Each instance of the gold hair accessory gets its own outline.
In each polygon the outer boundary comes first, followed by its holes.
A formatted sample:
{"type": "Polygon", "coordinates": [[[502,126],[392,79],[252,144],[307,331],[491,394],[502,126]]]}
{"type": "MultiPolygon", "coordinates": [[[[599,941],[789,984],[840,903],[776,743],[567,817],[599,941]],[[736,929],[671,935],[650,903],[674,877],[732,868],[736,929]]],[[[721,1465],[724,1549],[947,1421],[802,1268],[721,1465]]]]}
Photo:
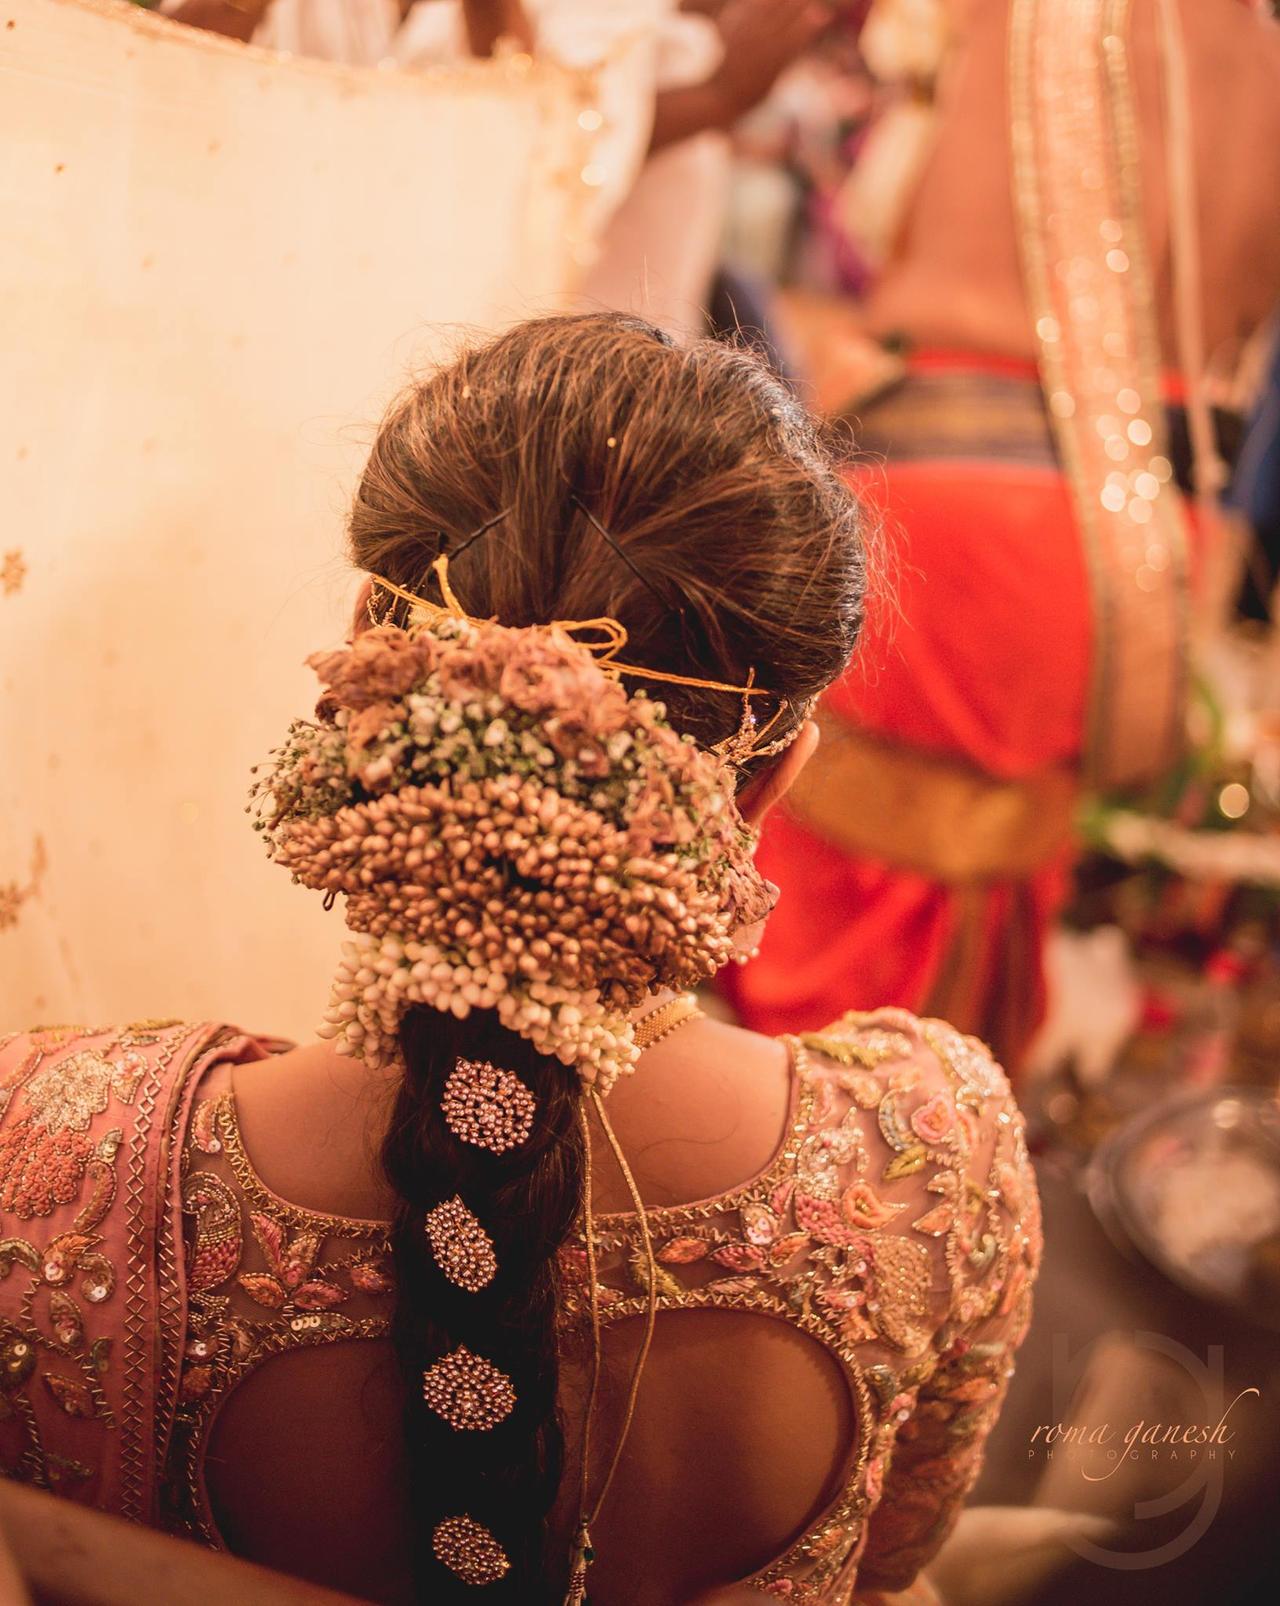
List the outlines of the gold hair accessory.
{"type": "Polygon", "coordinates": [[[426,1404],[456,1431],[488,1431],[504,1421],[516,1404],[516,1394],[509,1378],[489,1361],[461,1346],[423,1372],[422,1394],[426,1404]]]}
{"type": "MultiPolygon", "coordinates": [[[[629,640],[626,627],[610,616],[587,620],[558,620],[532,628],[568,635],[595,657],[603,672],[615,679],[627,676],[686,687],[735,694],[743,699],[744,717],[737,733],[711,749],[728,762],[738,764],[761,753],[755,745],[775,727],[785,710],[784,702],[759,732],[750,699],[777,695],[756,685],[754,668],[743,686],[662,671],[626,663],[618,657],[629,640]]],[[[408,604],[410,626],[422,626],[450,617],[478,624],[498,622],[476,619],[464,611],[448,579],[448,555],[440,554],[431,566],[440,588],[443,604],[437,604],[370,572],[371,585],[408,604]]],[[[793,731],[769,751],[777,751],[795,737],[793,731]]],[[[369,605],[370,618],[376,621],[372,590],[369,605]]]]}
{"type": "Polygon", "coordinates": [[[684,994],[657,1007],[633,1023],[633,1035],[637,1050],[642,1052],[654,1046],[688,1021],[702,1017],[704,1013],[693,994],[684,994]]]}
{"type": "Polygon", "coordinates": [[[450,1199],[436,1206],[425,1217],[425,1230],[434,1258],[442,1274],[455,1285],[469,1292],[479,1292],[491,1282],[497,1271],[497,1261],[493,1241],[479,1221],[457,1194],[450,1199]]]}
{"type": "Polygon", "coordinates": [[[755,671],[753,667],[749,672],[746,686],[741,688],[742,702],[742,716],[738,730],[730,737],[715,745],[712,749],[725,763],[739,766],[757,754],[757,744],[775,727],[782,715],[784,704],[780,706],[761,730],[749,699],[756,694],[754,685],[755,671]]]}
{"type": "Polygon", "coordinates": [[[487,1063],[459,1057],[446,1082],[441,1107],[447,1124],[460,1140],[500,1155],[525,1141],[531,1132],[536,1100],[518,1076],[487,1063]]]}
{"type": "Polygon", "coordinates": [[[446,1519],[437,1524],[432,1535],[433,1551],[438,1561],[468,1585],[481,1586],[500,1581],[509,1570],[510,1563],[500,1544],[488,1530],[469,1516],[463,1515],[446,1519]]]}

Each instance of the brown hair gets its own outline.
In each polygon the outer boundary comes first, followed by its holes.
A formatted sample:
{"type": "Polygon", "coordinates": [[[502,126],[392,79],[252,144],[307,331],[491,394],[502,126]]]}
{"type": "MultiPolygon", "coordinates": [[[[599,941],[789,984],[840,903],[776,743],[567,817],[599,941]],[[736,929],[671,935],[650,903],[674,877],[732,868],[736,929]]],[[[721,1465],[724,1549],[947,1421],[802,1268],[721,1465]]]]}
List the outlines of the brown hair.
{"type": "MultiPolygon", "coordinates": [[[[354,562],[406,590],[436,598],[429,566],[442,551],[450,554],[450,581],[467,612],[514,626],[611,615],[630,632],[624,658],[637,665],[741,685],[751,670],[777,701],[759,700],[762,720],[781,711],[770,737],[785,733],[848,662],[863,618],[865,567],[857,504],[838,472],[834,451],[799,403],[754,355],[708,340],[681,347],[634,317],[607,314],[533,320],[462,356],[407,393],[383,424],[358,491],[350,523],[354,562]]],[[[559,1484],[563,1440],[555,1409],[558,1374],[555,1324],[557,1255],[581,1210],[583,1174],[576,1073],[540,1057],[483,1010],[463,1020],[412,1010],[400,1037],[406,1067],[383,1157],[400,1205],[393,1235],[398,1281],[396,1335],[406,1387],[405,1424],[424,1600],[468,1599],[468,1589],[432,1557],[431,1530],[442,1518],[466,1514],[491,1529],[512,1563],[508,1575],[484,1591],[487,1600],[537,1602],[563,1587],[563,1565],[544,1554],[544,1526],[559,1484]],[[498,1158],[458,1142],[438,1114],[442,1087],[459,1054],[504,1065],[527,1081],[539,1099],[533,1141],[498,1158]],[[491,1433],[454,1433],[420,1403],[421,1371],[462,1342],[511,1377],[519,1403],[491,1433]],[[445,1280],[425,1244],[424,1214],[458,1193],[495,1241],[500,1272],[485,1291],[468,1295],[445,1280]]],[[[707,746],[735,734],[742,700],[725,692],[641,683],[666,704],[673,724],[707,746]]]]}

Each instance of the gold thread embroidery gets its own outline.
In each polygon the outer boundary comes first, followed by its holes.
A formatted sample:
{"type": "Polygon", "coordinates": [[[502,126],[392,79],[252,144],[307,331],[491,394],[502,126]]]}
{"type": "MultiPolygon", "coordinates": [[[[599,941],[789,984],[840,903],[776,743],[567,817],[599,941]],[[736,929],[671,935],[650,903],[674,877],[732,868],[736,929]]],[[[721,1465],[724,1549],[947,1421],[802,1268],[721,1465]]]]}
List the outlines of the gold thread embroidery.
{"type": "Polygon", "coordinates": [[[174,1433],[165,1480],[170,1507],[169,1526],[214,1546],[220,1543],[205,1501],[202,1467],[212,1421],[221,1402],[266,1359],[293,1349],[341,1341],[385,1339],[391,1327],[386,1314],[351,1315],[346,1308],[364,1298],[376,1313],[395,1286],[385,1264],[389,1249],[387,1224],[306,1211],[274,1194],[255,1172],[239,1130],[233,1091],[198,1098],[186,1122],[182,1154],[181,1197],[190,1226],[185,1251],[189,1294],[187,1328],[182,1341],[174,1433]],[[246,1258],[253,1252],[261,1258],[261,1270],[246,1258]],[[229,1178],[210,1169],[225,1164],[229,1178]]]}

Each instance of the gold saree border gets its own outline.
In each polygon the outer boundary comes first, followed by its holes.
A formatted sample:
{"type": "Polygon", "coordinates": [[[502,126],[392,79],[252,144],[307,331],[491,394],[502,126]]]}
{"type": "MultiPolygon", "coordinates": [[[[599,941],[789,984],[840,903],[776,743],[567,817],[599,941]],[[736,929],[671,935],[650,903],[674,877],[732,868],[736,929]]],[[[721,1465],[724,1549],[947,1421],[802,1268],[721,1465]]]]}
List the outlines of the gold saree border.
{"type": "Polygon", "coordinates": [[[1050,417],[1074,501],[1091,582],[1095,640],[1086,727],[1085,772],[1091,784],[1106,790],[1140,784],[1155,778],[1175,760],[1183,744],[1188,649],[1185,529],[1172,472],[1159,384],[1160,355],[1143,219],[1134,99],[1128,63],[1129,0],[1010,0],[1008,57],[1013,186],[1024,279],[1050,417]]]}
{"type": "Polygon", "coordinates": [[[181,1345],[181,1327],[165,1332],[163,1317],[172,1319],[174,1306],[161,1284],[167,1268],[176,1277],[176,1261],[160,1254],[169,1231],[168,1139],[172,1100],[180,1100],[189,1073],[211,1042],[208,1029],[181,1024],[167,1028],[170,1040],[147,1058],[147,1068],[137,1094],[133,1124],[127,1143],[125,1188],[126,1232],[126,1267],[123,1292],[122,1343],[123,1351],[120,1468],[120,1516],[141,1523],[153,1522],[156,1482],[157,1403],[159,1395],[158,1361],[168,1350],[181,1345]],[[180,1073],[171,1075],[171,1063],[185,1046],[186,1051],[180,1073]],[[158,1145],[153,1142],[153,1125],[162,1122],[166,1140],[158,1145]],[[148,1291],[156,1277],[154,1300],[148,1291]]]}
{"type": "Polygon", "coordinates": [[[1024,780],[1001,780],[962,762],[876,739],[820,710],[818,720],[822,735],[822,762],[805,767],[784,805],[801,823],[844,852],[878,859],[949,884],[963,885],[1029,876],[1062,854],[1072,841],[1080,790],[1080,778],[1067,767],[1046,769],[1024,780]]]}

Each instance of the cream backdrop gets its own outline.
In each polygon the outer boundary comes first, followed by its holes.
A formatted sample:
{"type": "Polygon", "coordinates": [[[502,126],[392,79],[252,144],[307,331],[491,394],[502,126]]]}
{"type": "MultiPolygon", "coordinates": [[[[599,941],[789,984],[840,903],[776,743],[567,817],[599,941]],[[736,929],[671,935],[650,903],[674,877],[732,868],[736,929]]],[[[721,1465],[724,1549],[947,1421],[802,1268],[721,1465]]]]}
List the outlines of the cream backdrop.
{"type": "Polygon", "coordinates": [[[521,59],[399,74],[275,56],[174,25],[112,0],[6,0],[0,11],[0,304],[3,308],[0,467],[0,1026],[165,1015],[225,1019],[258,1030],[301,1035],[317,1021],[342,933],[340,918],[268,863],[242,812],[250,768],[315,700],[305,654],[341,639],[354,587],[340,556],[342,510],[373,423],[389,394],[463,327],[492,327],[564,296],[588,247],[583,173],[591,80],[521,59]]]}

